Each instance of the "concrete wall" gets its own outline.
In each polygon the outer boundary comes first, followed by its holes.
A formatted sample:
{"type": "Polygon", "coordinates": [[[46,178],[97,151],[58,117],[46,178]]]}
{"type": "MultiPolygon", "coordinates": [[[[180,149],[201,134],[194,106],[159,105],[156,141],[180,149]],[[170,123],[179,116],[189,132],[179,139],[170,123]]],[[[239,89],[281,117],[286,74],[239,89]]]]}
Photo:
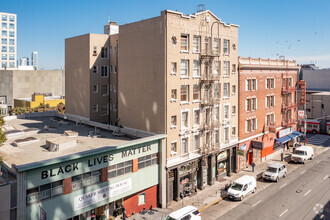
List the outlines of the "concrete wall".
{"type": "Polygon", "coordinates": [[[79,115],[90,119],[90,66],[90,62],[89,58],[90,54],[90,49],[89,45],[90,34],[80,36],[71,38],[65,40],[65,68],[66,72],[65,83],[65,89],[67,94],[66,99],[67,102],[66,107],[66,112],[72,114],[79,115]]]}
{"type": "Polygon", "coordinates": [[[118,82],[119,92],[118,96],[119,108],[119,124],[129,127],[147,131],[160,132],[165,132],[166,109],[165,98],[165,63],[165,17],[156,17],[150,19],[126,25],[120,26],[119,41],[119,68],[118,82]]]}
{"type": "Polygon", "coordinates": [[[329,69],[327,70],[302,70],[302,79],[306,81],[306,86],[307,90],[327,91],[330,91],[330,71],[329,69]]]}
{"type": "MultiPolygon", "coordinates": [[[[323,92],[319,93],[306,93],[306,110],[307,118],[312,119],[317,119],[326,116],[330,116],[330,93],[328,92],[323,92]],[[322,108],[322,103],[324,106],[323,110],[322,108]]],[[[303,110],[303,106],[302,106],[298,109],[303,110]]]]}
{"type": "Polygon", "coordinates": [[[7,185],[1,185],[0,188],[0,194],[2,199],[0,199],[0,219],[10,219],[10,214],[11,202],[10,197],[11,199],[11,189],[10,184],[5,184],[7,185]]]}
{"type": "Polygon", "coordinates": [[[65,95],[65,91],[64,84],[65,79],[64,70],[36,70],[32,71],[28,70],[0,70],[0,96],[5,95],[7,96],[7,100],[8,106],[14,107],[14,98],[27,98],[31,96],[34,92],[41,93],[52,93],[53,96],[65,95]]]}

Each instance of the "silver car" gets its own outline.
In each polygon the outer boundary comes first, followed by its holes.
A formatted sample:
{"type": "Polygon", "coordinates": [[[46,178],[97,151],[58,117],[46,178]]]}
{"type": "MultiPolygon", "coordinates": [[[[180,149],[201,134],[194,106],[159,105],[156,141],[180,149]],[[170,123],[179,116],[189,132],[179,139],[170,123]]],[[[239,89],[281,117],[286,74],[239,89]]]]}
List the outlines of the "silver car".
{"type": "Polygon", "coordinates": [[[287,171],[287,169],[285,165],[281,163],[278,162],[268,165],[267,169],[262,175],[263,179],[274,181],[278,182],[280,178],[285,177],[286,177],[287,171]]]}

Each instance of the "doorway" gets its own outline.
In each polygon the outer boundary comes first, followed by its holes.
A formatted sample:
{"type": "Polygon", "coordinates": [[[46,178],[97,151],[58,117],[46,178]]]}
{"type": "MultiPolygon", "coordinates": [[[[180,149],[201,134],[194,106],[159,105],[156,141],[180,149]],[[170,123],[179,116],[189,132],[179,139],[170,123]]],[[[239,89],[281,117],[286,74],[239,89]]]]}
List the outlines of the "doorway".
{"type": "Polygon", "coordinates": [[[252,163],[253,159],[253,151],[252,151],[248,153],[248,165],[250,165],[252,163]]]}

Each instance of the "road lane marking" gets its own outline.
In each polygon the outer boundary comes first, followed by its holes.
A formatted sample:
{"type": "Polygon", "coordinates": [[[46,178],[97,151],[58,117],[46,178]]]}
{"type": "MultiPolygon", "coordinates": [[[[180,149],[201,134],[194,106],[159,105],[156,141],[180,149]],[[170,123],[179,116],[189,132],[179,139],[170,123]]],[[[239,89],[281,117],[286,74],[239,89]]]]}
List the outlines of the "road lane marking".
{"type": "Polygon", "coordinates": [[[287,208],[281,215],[280,213],[280,216],[278,217],[280,217],[285,214],[288,210],[287,208]]]}
{"type": "Polygon", "coordinates": [[[303,171],[303,172],[300,173],[302,174],[306,172],[307,171],[303,171]]]}
{"type": "Polygon", "coordinates": [[[261,202],[261,200],[258,201],[258,202],[251,206],[253,207],[257,205],[257,204],[261,202]]]}
{"type": "Polygon", "coordinates": [[[324,180],[329,176],[327,175],[322,179],[324,180]]]}
{"type": "Polygon", "coordinates": [[[321,161],[320,159],[316,164],[320,163],[321,161]]]}
{"type": "Polygon", "coordinates": [[[310,189],[308,192],[306,192],[304,196],[308,195],[311,191],[310,189]]]}
{"type": "Polygon", "coordinates": [[[280,188],[284,187],[284,186],[288,184],[285,184],[287,183],[283,184],[280,188]]]}

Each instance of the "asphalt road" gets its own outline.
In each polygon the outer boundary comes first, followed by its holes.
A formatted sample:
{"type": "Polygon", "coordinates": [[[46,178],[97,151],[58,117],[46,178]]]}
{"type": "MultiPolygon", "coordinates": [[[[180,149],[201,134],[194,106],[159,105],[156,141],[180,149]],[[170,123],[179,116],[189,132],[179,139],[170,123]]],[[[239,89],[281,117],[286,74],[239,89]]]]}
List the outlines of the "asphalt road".
{"type": "MultiPolygon", "coordinates": [[[[217,215],[218,219],[303,219],[330,219],[330,149],[317,156],[311,161],[305,164],[289,164],[288,168],[295,166],[300,166],[285,178],[280,180],[278,183],[266,182],[262,180],[257,180],[258,190],[260,187],[264,189],[262,191],[247,197],[241,202],[236,202],[227,200],[205,211],[204,216],[207,217],[208,213],[218,209],[219,211],[224,203],[240,203],[223,215],[217,215]]],[[[215,212],[212,216],[214,217],[215,212]]]]}

